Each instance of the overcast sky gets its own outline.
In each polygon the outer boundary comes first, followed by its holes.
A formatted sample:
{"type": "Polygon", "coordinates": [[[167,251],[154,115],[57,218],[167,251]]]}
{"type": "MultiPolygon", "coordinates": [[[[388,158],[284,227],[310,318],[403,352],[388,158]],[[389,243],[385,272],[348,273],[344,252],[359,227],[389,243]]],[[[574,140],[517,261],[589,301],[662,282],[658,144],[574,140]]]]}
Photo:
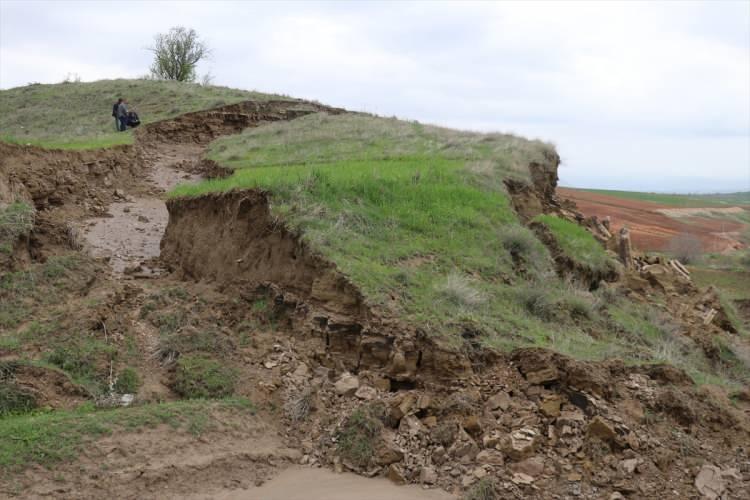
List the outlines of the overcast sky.
{"type": "Polygon", "coordinates": [[[144,49],[156,34],[178,24],[197,29],[213,49],[213,59],[200,67],[199,73],[212,72],[217,84],[315,99],[332,105],[466,129],[510,132],[555,143],[564,161],[560,173],[562,185],[638,190],[679,191],[750,190],[750,1],[666,2],[541,2],[461,3],[330,2],[326,3],[183,2],[55,2],[0,0],[0,88],[5,89],[33,82],[54,83],[73,72],[86,81],[104,79],[146,75],[152,55],[144,49]]]}

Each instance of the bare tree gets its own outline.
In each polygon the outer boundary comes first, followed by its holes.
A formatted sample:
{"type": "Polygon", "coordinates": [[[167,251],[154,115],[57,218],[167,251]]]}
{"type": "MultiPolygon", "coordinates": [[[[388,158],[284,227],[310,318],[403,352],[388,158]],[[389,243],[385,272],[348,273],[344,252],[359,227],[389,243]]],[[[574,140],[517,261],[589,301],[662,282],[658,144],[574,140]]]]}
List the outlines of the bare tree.
{"type": "Polygon", "coordinates": [[[155,35],[155,42],[153,46],[148,48],[154,55],[154,61],[150,69],[153,76],[160,79],[174,80],[184,82],[193,82],[196,78],[196,67],[198,62],[210,55],[210,50],[204,42],[200,40],[196,31],[180,26],[170,28],[169,33],[163,33],[155,35]]]}
{"type": "Polygon", "coordinates": [[[699,238],[691,234],[686,233],[682,233],[673,238],[669,244],[669,253],[675,258],[685,264],[694,263],[701,255],[703,251],[702,244],[699,238]]]}

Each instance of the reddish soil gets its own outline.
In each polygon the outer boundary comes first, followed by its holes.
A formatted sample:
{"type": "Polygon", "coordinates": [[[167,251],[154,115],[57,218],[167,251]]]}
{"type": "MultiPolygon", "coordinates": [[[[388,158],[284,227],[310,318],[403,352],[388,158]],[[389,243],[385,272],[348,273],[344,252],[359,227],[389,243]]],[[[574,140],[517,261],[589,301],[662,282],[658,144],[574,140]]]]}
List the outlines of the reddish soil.
{"type": "Polygon", "coordinates": [[[612,226],[615,231],[626,225],[629,229],[634,246],[640,251],[665,251],[674,237],[682,233],[693,235],[700,239],[705,252],[725,252],[743,248],[742,242],[738,240],[739,235],[747,226],[739,222],[701,216],[688,216],[676,218],[665,215],[659,210],[680,210],[671,206],[645,201],[627,199],[569,188],[557,188],[559,196],[574,201],[582,213],[587,216],[610,217],[612,226]]]}

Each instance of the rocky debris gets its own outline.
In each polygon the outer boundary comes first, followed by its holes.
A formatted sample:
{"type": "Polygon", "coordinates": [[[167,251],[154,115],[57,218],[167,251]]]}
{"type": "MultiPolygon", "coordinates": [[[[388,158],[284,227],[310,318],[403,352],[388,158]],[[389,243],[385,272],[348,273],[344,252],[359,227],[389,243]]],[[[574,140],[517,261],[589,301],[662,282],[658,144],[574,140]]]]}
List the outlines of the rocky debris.
{"type": "Polygon", "coordinates": [[[599,439],[608,443],[614,443],[617,435],[610,424],[600,416],[595,416],[588,425],[588,435],[599,439]]]}
{"type": "Polygon", "coordinates": [[[706,498],[713,500],[720,498],[726,488],[721,469],[712,465],[704,465],[701,468],[695,479],[695,486],[700,493],[706,498]]]}
{"type": "Polygon", "coordinates": [[[341,396],[349,396],[355,394],[359,387],[359,379],[355,376],[348,372],[344,372],[334,384],[334,388],[336,393],[341,396]]]}
{"type": "Polygon", "coordinates": [[[534,482],[534,478],[524,473],[514,473],[511,480],[514,484],[525,485],[529,485],[534,482]]]}
{"type": "Polygon", "coordinates": [[[376,389],[372,387],[362,385],[357,389],[354,396],[362,400],[368,401],[376,399],[378,394],[376,389]]]}
{"type": "Polygon", "coordinates": [[[539,405],[540,410],[543,415],[550,418],[554,418],[560,416],[561,412],[561,406],[564,400],[558,395],[552,395],[545,397],[539,405]]]}
{"type": "Polygon", "coordinates": [[[436,483],[438,478],[436,470],[432,467],[426,466],[421,469],[420,476],[420,483],[425,484],[432,485],[436,483]]]}
{"type": "Polygon", "coordinates": [[[539,440],[539,433],[533,428],[525,427],[512,432],[500,441],[500,447],[504,454],[513,460],[519,461],[528,457],[534,453],[539,440]]]}
{"type": "Polygon", "coordinates": [[[511,465],[511,470],[520,473],[522,473],[534,478],[540,476],[544,471],[544,459],[539,456],[534,456],[517,463],[511,465]]]}
{"type": "Polygon", "coordinates": [[[624,227],[619,230],[617,245],[617,251],[620,261],[626,269],[632,269],[634,265],[632,247],[631,243],[630,232],[627,227],[624,227]]]}
{"type": "Polygon", "coordinates": [[[497,410],[504,411],[508,410],[511,401],[509,395],[505,392],[500,392],[489,398],[486,404],[486,408],[491,411],[497,410]]]}

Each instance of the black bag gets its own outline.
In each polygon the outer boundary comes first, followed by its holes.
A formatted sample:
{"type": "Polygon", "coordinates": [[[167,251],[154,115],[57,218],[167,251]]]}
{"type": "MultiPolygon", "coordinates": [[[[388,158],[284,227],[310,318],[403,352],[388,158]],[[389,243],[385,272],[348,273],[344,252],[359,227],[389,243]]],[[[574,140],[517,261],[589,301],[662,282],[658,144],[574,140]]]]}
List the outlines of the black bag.
{"type": "Polygon", "coordinates": [[[117,115],[119,103],[115,103],[113,106],[112,112],[112,116],[115,117],[119,116],[117,115]]]}
{"type": "Polygon", "coordinates": [[[136,112],[132,111],[127,113],[127,125],[130,127],[136,127],[140,124],[140,120],[136,112]]]}

